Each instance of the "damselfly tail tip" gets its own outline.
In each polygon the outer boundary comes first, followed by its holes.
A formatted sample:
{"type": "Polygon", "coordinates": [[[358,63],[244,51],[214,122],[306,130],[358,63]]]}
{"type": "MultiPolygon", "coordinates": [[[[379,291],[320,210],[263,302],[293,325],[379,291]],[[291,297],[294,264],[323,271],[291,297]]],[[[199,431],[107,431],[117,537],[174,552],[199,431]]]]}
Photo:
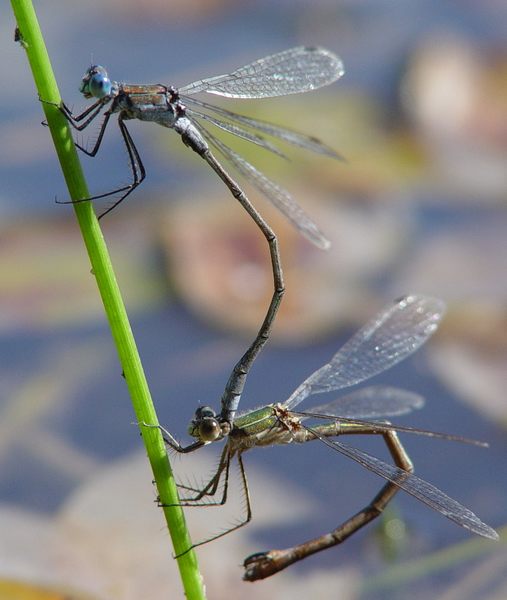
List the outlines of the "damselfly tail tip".
{"type": "Polygon", "coordinates": [[[315,235],[307,236],[308,239],[316,246],[320,249],[326,251],[331,247],[331,242],[323,235],[319,233],[319,235],[315,235]]]}
{"type": "Polygon", "coordinates": [[[309,241],[315,246],[322,250],[327,250],[331,247],[331,243],[318,228],[314,222],[307,219],[305,223],[295,223],[298,229],[308,241],[309,241]]]}
{"type": "Polygon", "coordinates": [[[330,157],[343,163],[347,165],[349,164],[349,162],[347,158],[343,155],[335,151],[329,154],[330,157]]]}
{"type": "MultiPolygon", "coordinates": [[[[334,149],[324,144],[317,138],[312,138],[320,147],[320,152],[321,154],[345,164],[348,164],[349,161],[345,158],[345,156],[338,152],[334,149]]],[[[318,151],[314,147],[314,151],[318,151]]]]}
{"type": "Polygon", "coordinates": [[[491,445],[487,442],[482,441],[478,440],[472,440],[474,439],[470,440],[465,440],[468,442],[472,444],[473,445],[484,448],[489,448],[490,446],[491,445]]]}
{"type": "Polygon", "coordinates": [[[245,569],[242,580],[251,582],[266,578],[275,573],[279,570],[273,562],[271,556],[277,552],[272,550],[268,552],[258,552],[249,556],[244,560],[243,565],[245,569]]]}

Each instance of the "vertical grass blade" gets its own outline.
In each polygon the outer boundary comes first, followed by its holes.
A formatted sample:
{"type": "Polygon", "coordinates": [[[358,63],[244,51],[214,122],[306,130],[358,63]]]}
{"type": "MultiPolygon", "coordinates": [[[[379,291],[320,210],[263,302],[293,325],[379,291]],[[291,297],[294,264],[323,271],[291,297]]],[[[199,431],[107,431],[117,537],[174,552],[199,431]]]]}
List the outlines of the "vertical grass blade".
{"type": "MultiPolygon", "coordinates": [[[[91,203],[84,202],[73,205],[109,323],[129,390],[137,420],[153,424],[158,423],[148,386],[106,245],[91,203]]],[[[56,106],[62,102],[33,6],[29,0],[10,0],[18,26],[21,45],[26,51],[38,93],[40,98],[55,105],[42,103],[47,121],[71,198],[75,200],[90,197],[67,122],[56,106]]],[[[142,428],[143,438],[162,504],[178,504],[177,490],[159,429],[142,428]]],[[[186,597],[190,600],[198,600],[204,598],[203,584],[194,552],[187,552],[177,561],[186,597]]],[[[178,505],[164,510],[176,555],[184,551],[191,545],[182,510],[178,505]]]]}

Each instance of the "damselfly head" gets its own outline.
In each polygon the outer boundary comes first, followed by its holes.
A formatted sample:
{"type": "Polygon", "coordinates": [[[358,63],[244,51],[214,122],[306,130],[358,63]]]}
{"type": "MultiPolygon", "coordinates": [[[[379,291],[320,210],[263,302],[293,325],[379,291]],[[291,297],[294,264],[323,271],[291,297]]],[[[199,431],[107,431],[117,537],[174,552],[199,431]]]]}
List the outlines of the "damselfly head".
{"type": "Polygon", "coordinates": [[[97,65],[93,65],[88,69],[83,77],[79,90],[86,98],[95,98],[100,99],[110,95],[112,90],[112,84],[104,67],[97,65]]]}
{"type": "Polygon", "coordinates": [[[194,417],[188,429],[189,435],[203,442],[211,442],[216,440],[222,436],[222,429],[217,418],[214,410],[206,406],[197,408],[194,417]]]}

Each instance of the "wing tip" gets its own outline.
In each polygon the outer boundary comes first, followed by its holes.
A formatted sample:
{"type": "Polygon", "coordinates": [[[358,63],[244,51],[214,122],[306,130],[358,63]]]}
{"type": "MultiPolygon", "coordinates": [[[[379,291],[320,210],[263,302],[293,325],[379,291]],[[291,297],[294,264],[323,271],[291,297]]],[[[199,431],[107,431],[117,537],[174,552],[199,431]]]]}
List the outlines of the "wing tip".
{"type": "Polygon", "coordinates": [[[400,305],[401,309],[408,305],[419,304],[427,312],[432,312],[440,319],[446,311],[446,305],[444,301],[435,297],[422,294],[410,293],[395,299],[395,305],[400,305]]]}
{"type": "Polygon", "coordinates": [[[300,49],[305,52],[319,54],[328,57],[333,64],[335,70],[336,78],[337,79],[341,78],[345,73],[345,70],[343,62],[341,58],[336,54],[332,51],[320,46],[301,46],[300,49]]]}
{"type": "Polygon", "coordinates": [[[493,541],[499,541],[500,537],[499,533],[494,529],[477,518],[480,523],[474,523],[474,525],[468,527],[469,530],[476,534],[493,541]]]}

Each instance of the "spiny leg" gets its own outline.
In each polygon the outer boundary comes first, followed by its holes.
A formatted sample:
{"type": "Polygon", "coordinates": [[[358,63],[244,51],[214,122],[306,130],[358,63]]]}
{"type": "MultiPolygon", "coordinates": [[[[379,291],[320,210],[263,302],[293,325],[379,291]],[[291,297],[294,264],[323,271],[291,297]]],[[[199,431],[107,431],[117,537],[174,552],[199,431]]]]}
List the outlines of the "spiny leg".
{"type": "Polygon", "coordinates": [[[73,128],[79,131],[84,130],[100,113],[102,109],[110,100],[109,98],[103,98],[98,100],[87,108],[81,113],[75,116],[70,109],[63,102],[57,106],[64,115],[73,128]],[[87,116],[88,118],[82,123],[81,123],[87,116]]]}
{"type": "Polygon", "coordinates": [[[106,210],[99,215],[98,219],[100,219],[113,210],[117,206],[142,183],[146,176],[146,172],[142,161],[138,151],[121,115],[118,117],[118,124],[128,153],[133,180],[129,185],[121,187],[111,192],[99,195],[93,197],[93,199],[102,198],[126,191],[125,193],[106,210]]]}
{"type": "MultiPolygon", "coordinates": [[[[55,103],[41,100],[42,103],[51,105],[55,107],[61,112],[73,129],[78,131],[82,131],[88,127],[102,111],[105,103],[109,102],[109,99],[105,100],[102,98],[75,117],[72,112],[63,102],[59,105],[55,103]],[[79,123],[86,117],[88,117],[83,123],[79,123]]],[[[104,113],[104,118],[99,129],[99,134],[92,150],[90,151],[79,143],[74,141],[75,146],[81,151],[89,156],[94,157],[99,150],[111,113],[110,109],[104,113]]],[[[59,202],[63,204],[68,202],[59,202]]]]}
{"type": "Polygon", "coordinates": [[[151,424],[144,422],[140,422],[139,424],[146,428],[150,428],[159,429],[162,435],[165,444],[175,451],[179,453],[184,454],[190,453],[204,446],[205,442],[199,440],[187,446],[182,446],[173,436],[167,429],[162,426],[158,424],[151,424]]]}
{"type": "Polygon", "coordinates": [[[180,505],[185,506],[220,506],[225,504],[227,497],[231,456],[227,445],[222,452],[217,470],[206,485],[200,489],[194,489],[188,486],[178,484],[178,488],[182,488],[187,490],[196,492],[195,496],[188,498],[180,498],[180,505]],[[213,502],[208,502],[199,504],[199,501],[206,496],[214,497],[217,492],[222,475],[224,472],[224,485],[222,497],[219,501],[213,502]]]}
{"type": "Polygon", "coordinates": [[[239,529],[251,521],[252,515],[251,504],[248,483],[244,466],[241,454],[238,454],[238,462],[240,470],[241,478],[245,501],[245,514],[243,519],[231,527],[205,540],[194,544],[182,553],[174,557],[178,558],[192,549],[216,540],[225,536],[239,529]]]}
{"type": "MultiPolygon", "coordinates": [[[[120,114],[118,118],[118,124],[127,150],[132,177],[132,182],[126,186],[122,186],[109,192],[88,197],[69,201],[56,201],[60,204],[71,204],[100,199],[124,192],[126,192],[106,210],[98,216],[99,219],[110,212],[128,196],[134,189],[140,185],[145,178],[146,172],[142,160],[131,136],[120,114]]],[[[97,139],[92,150],[88,150],[75,141],[76,147],[89,156],[94,157],[97,153],[101,145],[106,128],[112,113],[110,111],[106,111],[97,139]]],[[[83,126],[75,128],[80,130],[83,126]]]]}
{"type": "MultiPolygon", "coordinates": [[[[122,192],[126,192],[124,195],[98,217],[99,219],[111,211],[127,197],[145,178],[146,172],[138,151],[128,130],[121,115],[118,118],[118,124],[127,150],[133,181],[129,184],[118,188],[109,192],[71,201],[57,202],[61,204],[70,204],[99,199],[111,196],[122,192]]],[[[100,113],[107,102],[111,102],[109,98],[99,100],[80,114],[75,116],[69,108],[63,103],[59,108],[73,128],[79,131],[82,131],[89,126],[100,113]],[[79,122],[86,118],[84,122],[79,122]]],[[[76,147],[88,156],[93,157],[98,153],[110,118],[112,114],[111,108],[104,113],[103,123],[101,123],[98,136],[92,149],[89,150],[80,144],[75,142],[76,147]]]]}
{"type": "MultiPolygon", "coordinates": [[[[221,475],[225,468],[226,472],[223,497],[221,501],[210,505],[221,505],[225,503],[227,496],[227,491],[229,476],[229,471],[231,456],[227,445],[222,452],[217,469],[215,473],[207,484],[200,490],[194,489],[189,486],[179,485],[178,487],[198,492],[197,496],[193,498],[182,499],[182,502],[188,502],[187,506],[193,506],[192,502],[196,502],[206,495],[213,496],[218,488],[221,475]]],[[[190,453],[205,445],[201,440],[184,447],[175,439],[169,431],[162,426],[149,424],[142,422],[143,427],[160,429],[165,444],[173,450],[181,454],[185,454],[190,453]]],[[[160,505],[164,507],[169,505],[160,505]]]]}
{"type": "MultiPolygon", "coordinates": [[[[104,134],[111,116],[111,112],[107,110],[104,114],[104,118],[100,126],[99,133],[92,149],[89,150],[77,142],[74,142],[76,147],[86,155],[91,157],[95,157],[100,147],[103,140],[104,134]]],[[[74,127],[80,131],[85,127],[76,127],[74,123],[74,127]]]]}
{"type": "MultiPolygon", "coordinates": [[[[244,579],[248,581],[254,581],[268,577],[284,569],[290,565],[311,555],[331,547],[340,544],[354,533],[379,516],[395,495],[400,489],[395,483],[387,482],[371,502],[353,516],[329,533],[323,535],[291,548],[258,553],[250,556],[244,562],[245,571],[244,579]]],[[[413,465],[394,430],[381,433],[395,464],[408,475],[413,472],[413,465]]],[[[343,433],[378,433],[380,432],[352,431],[343,433]]],[[[320,430],[316,426],[315,431],[320,430]]],[[[404,477],[401,473],[400,479],[404,477]]]]}
{"type": "MultiPolygon", "coordinates": [[[[74,116],[68,107],[63,103],[58,107],[69,123],[75,130],[82,131],[90,125],[101,112],[104,106],[105,102],[101,99],[77,116],[74,116]],[[88,115],[91,115],[82,124],[77,124],[88,115]]],[[[77,142],[74,142],[76,147],[81,151],[90,157],[94,157],[97,153],[101,145],[105,131],[112,113],[111,110],[107,110],[104,114],[104,118],[100,126],[98,135],[92,150],[89,150],[77,142]]]]}
{"type": "MultiPolygon", "coordinates": [[[[72,127],[79,131],[83,130],[99,115],[103,108],[110,100],[109,98],[103,98],[98,100],[87,108],[81,113],[77,115],[74,115],[71,110],[66,106],[64,102],[58,103],[47,101],[39,97],[41,103],[50,105],[56,108],[61,112],[72,127]],[[79,123],[87,117],[88,117],[84,123],[79,123]]],[[[45,121],[41,124],[48,125],[45,121]]]]}
{"type": "Polygon", "coordinates": [[[221,402],[222,407],[221,414],[221,420],[232,423],[245,383],[249,371],[255,359],[269,337],[274,320],[278,310],[285,290],[279,248],[278,239],[272,230],[248,199],[244,192],[223,168],[210,151],[206,150],[205,152],[199,152],[202,156],[219,176],[234,196],[244,208],[259,228],[268,242],[274,282],[274,292],[267,313],[255,339],[235,366],[228,380],[221,402]]]}

